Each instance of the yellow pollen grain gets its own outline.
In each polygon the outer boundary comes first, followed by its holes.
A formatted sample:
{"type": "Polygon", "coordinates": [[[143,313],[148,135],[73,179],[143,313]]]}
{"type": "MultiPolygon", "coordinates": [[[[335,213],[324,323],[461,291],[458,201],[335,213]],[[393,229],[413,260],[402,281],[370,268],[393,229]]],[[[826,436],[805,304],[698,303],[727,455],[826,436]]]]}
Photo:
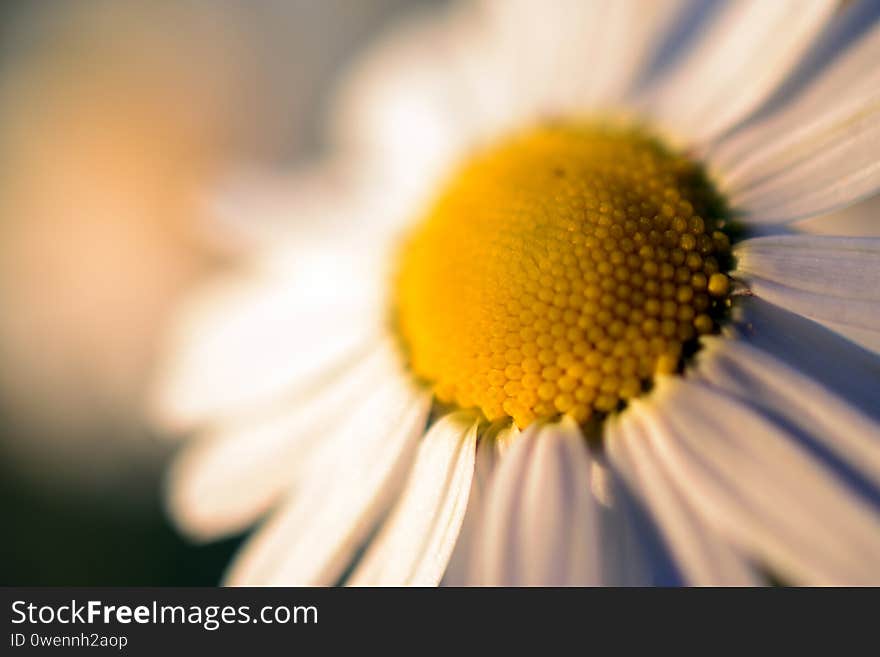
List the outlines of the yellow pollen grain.
{"type": "Polygon", "coordinates": [[[697,164],[668,150],[642,131],[578,124],[556,124],[527,131],[474,157],[454,176],[402,247],[395,282],[394,321],[414,374],[430,383],[436,396],[444,403],[479,408],[490,421],[510,416],[521,429],[536,420],[567,413],[581,424],[597,413],[610,413],[650,388],[655,374],[676,372],[697,336],[715,331],[731,286],[723,268],[731,243],[721,227],[719,200],[697,164]]]}

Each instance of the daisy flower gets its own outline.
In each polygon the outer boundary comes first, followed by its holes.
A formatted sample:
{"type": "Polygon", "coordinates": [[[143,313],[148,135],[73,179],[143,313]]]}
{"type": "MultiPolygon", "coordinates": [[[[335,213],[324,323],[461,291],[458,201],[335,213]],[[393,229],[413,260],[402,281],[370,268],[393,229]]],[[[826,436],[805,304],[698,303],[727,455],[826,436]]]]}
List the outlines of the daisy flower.
{"type": "Polygon", "coordinates": [[[880,239],[798,232],[792,223],[837,211],[880,190],[880,29],[870,24],[871,4],[792,0],[715,3],[516,1],[457,5],[413,18],[366,55],[341,93],[332,131],[336,155],[291,181],[283,202],[268,184],[228,211],[246,217],[282,212],[296,227],[259,252],[242,272],[215,283],[189,306],[177,329],[158,407],[169,425],[198,436],[181,454],[168,479],[169,508],[182,529],[200,540],[237,533],[262,520],[226,574],[229,584],[404,585],[853,584],[880,583],[880,360],[880,239]]]}

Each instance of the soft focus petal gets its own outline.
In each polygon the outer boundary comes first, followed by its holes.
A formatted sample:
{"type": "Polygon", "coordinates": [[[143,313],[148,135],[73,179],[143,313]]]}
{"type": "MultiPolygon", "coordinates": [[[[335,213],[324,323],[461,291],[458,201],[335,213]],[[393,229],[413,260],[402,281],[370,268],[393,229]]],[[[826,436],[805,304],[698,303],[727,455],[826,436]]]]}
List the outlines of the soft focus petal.
{"type": "Polygon", "coordinates": [[[490,0],[484,3],[488,10],[485,46],[494,71],[486,70],[485,74],[495,76],[495,91],[502,93],[508,116],[493,121],[502,124],[511,121],[532,123],[542,118],[568,113],[582,114],[609,108],[618,109],[624,96],[632,89],[653,51],[683,4],[680,0],[663,0],[647,3],[636,0],[564,0],[548,3],[537,0],[490,0]]]}
{"type": "MultiPolygon", "coordinates": [[[[880,418],[866,414],[823,384],[822,378],[811,378],[767,352],[742,341],[708,338],[697,362],[696,375],[728,393],[734,394],[744,402],[783,420],[819,453],[827,455],[829,462],[850,479],[860,481],[880,503],[880,418]]],[[[879,376],[875,382],[864,382],[868,390],[880,385],[879,376]]],[[[841,370],[847,368],[847,363],[840,363],[841,370]]]]}
{"type": "Polygon", "coordinates": [[[819,235],[861,237],[880,237],[880,193],[868,199],[831,213],[810,218],[793,223],[791,228],[800,232],[819,235]]]}
{"type": "Polygon", "coordinates": [[[723,187],[735,208],[751,223],[782,223],[830,211],[876,193],[880,187],[880,66],[880,29],[879,25],[856,43],[799,95],[768,116],[762,117],[723,140],[710,155],[710,164],[720,173],[723,187]]]}
{"type": "Polygon", "coordinates": [[[572,421],[564,420],[560,423],[541,426],[534,425],[515,441],[505,453],[492,481],[473,572],[475,584],[520,586],[595,585],[601,583],[598,509],[590,490],[590,457],[580,431],[572,421]]]}
{"type": "Polygon", "coordinates": [[[171,514],[186,533],[198,539],[210,539],[244,530],[261,516],[296,481],[303,466],[320,446],[333,439],[336,432],[346,427],[339,419],[368,403],[378,384],[386,377],[403,375],[395,368],[397,356],[388,345],[384,345],[311,393],[289,401],[280,402],[277,409],[265,409],[256,416],[248,415],[226,423],[223,427],[195,441],[178,456],[169,475],[168,502],[171,514]]]}
{"type": "Polygon", "coordinates": [[[735,276],[745,282],[753,294],[802,315],[819,320],[828,320],[858,328],[880,330],[880,238],[857,238],[799,235],[783,235],[748,239],[735,246],[734,253],[737,262],[735,276]]]}
{"type": "Polygon", "coordinates": [[[731,127],[766,99],[791,70],[816,36],[823,28],[837,7],[836,3],[825,0],[744,0],[740,2],[723,3],[711,23],[700,34],[697,41],[644,100],[648,113],[674,133],[692,142],[705,141],[731,127]]]}
{"type": "Polygon", "coordinates": [[[331,138],[337,150],[356,163],[370,185],[383,189],[394,189],[393,194],[386,194],[383,211],[372,216],[393,229],[406,225],[436,191],[436,184],[472,145],[482,130],[479,107],[482,102],[495,102],[493,95],[475,89],[468,68],[475,65],[468,48],[475,26],[474,7],[459,6],[427,9],[408,16],[362,56],[354,68],[344,77],[331,120],[331,138]]]}
{"type": "Polygon", "coordinates": [[[670,475],[653,451],[643,422],[651,422],[650,417],[638,412],[625,412],[606,432],[606,448],[610,462],[638,497],[656,524],[675,558],[675,565],[682,574],[685,584],[699,586],[738,586],[759,584],[761,580],[749,563],[703,520],[676,486],[670,475]]]}
{"type": "Polygon", "coordinates": [[[484,431],[480,438],[477,446],[474,471],[467,508],[460,533],[443,579],[443,586],[463,586],[471,584],[470,570],[478,539],[479,532],[483,524],[484,510],[492,476],[500,456],[500,445],[507,445],[521,433],[514,424],[500,429],[496,427],[484,431]]]}
{"type": "Polygon", "coordinates": [[[271,258],[273,250],[282,253],[290,251],[325,247],[331,245],[349,248],[358,242],[349,238],[362,224],[373,222],[358,218],[371,217],[372,210],[379,203],[382,193],[373,186],[365,184],[364,178],[347,158],[334,154],[334,156],[293,169],[241,167],[228,172],[213,186],[204,202],[212,220],[207,238],[217,241],[228,252],[244,254],[258,252],[271,258]]]}
{"type": "Polygon", "coordinates": [[[407,223],[436,192],[436,184],[470,152],[512,131],[565,113],[579,115],[619,106],[623,96],[632,86],[680,4],[680,0],[659,0],[649,3],[632,0],[563,1],[547,3],[530,0],[490,0],[474,5],[464,3],[414,14],[366,54],[342,86],[333,123],[333,140],[341,151],[354,156],[376,186],[394,188],[382,212],[372,215],[397,228],[407,223]]]}
{"type": "Polygon", "coordinates": [[[805,449],[783,423],[768,418],[728,396],[697,383],[665,378],[655,392],[658,407],[662,404],[663,414],[646,423],[652,448],[688,500],[707,523],[739,549],[745,551],[782,580],[800,584],[836,585],[877,583],[880,572],[880,519],[875,508],[805,449]]]}
{"type": "Polygon", "coordinates": [[[232,565],[226,581],[233,585],[329,585],[335,583],[401,488],[414,455],[417,439],[423,432],[430,404],[429,396],[413,389],[406,380],[387,382],[359,411],[341,420],[343,427],[338,431],[343,440],[331,442],[312,464],[308,479],[292,494],[287,502],[250,540],[232,565]]]}
{"type": "Polygon", "coordinates": [[[376,340],[382,329],[381,300],[382,271],[376,268],[371,254],[303,248],[297,251],[283,276],[275,269],[215,282],[185,308],[173,331],[169,348],[170,359],[159,376],[157,413],[172,428],[183,429],[223,416],[231,416],[258,405],[270,404],[280,396],[311,389],[333,368],[344,366],[376,340]]]}
{"type": "Polygon", "coordinates": [[[845,337],[856,344],[876,354],[880,354],[880,330],[869,329],[856,327],[849,324],[844,324],[831,320],[818,320],[821,325],[845,337]]]}
{"type": "Polygon", "coordinates": [[[880,357],[817,323],[756,297],[738,297],[735,304],[733,321],[725,331],[727,336],[741,340],[755,346],[817,381],[865,413],[877,418],[879,414],[876,391],[880,377],[880,357]]]}
{"type": "Polygon", "coordinates": [[[462,412],[441,417],[432,427],[422,442],[407,484],[396,507],[352,575],[350,585],[383,586],[436,586],[440,582],[454,548],[465,513],[473,476],[478,423],[471,414],[462,412]]]}
{"type": "MultiPolygon", "coordinates": [[[[599,531],[601,550],[600,563],[602,586],[681,586],[682,578],[678,571],[677,565],[657,530],[655,521],[645,513],[612,464],[608,463],[601,455],[594,455],[591,470],[591,489],[595,498],[600,502],[598,506],[600,520],[599,531]]],[[[612,438],[612,432],[606,424],[604,431],[605,446],[612,438]]]]}

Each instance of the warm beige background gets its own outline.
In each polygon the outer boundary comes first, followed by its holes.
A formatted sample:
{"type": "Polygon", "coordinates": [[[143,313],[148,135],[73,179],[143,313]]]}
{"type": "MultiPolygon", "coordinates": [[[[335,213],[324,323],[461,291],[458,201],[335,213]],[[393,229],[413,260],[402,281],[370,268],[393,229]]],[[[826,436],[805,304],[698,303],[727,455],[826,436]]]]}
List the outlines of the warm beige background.
{"type": "Polygon", "coordinates": [[[334,77],[363,45],[412,0],[70,0],[42,3],[21,0],[0,5],[0,288],[0,483],[6,534],[0,583],[217,581],[218,566],[180,572],[179,562],[191,555],[168,528],[159,508],[159,477],[169,446],[151,432],[145,416],[145,395],[166,319],[194,281],[229,262],[228,244],[211,238],[211,219],[205,200],[230,171],[243,167],[282,170],[319,152],[321,120],[334,77]]]}

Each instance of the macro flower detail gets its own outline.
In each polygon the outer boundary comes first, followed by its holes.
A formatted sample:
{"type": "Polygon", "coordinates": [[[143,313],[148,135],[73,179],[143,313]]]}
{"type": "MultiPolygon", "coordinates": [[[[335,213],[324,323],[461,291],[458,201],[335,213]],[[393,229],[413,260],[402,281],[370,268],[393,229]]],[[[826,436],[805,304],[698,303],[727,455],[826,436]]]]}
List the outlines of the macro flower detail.
{"type": "Polygon", "coordinates": [[[656,372],[676,372],[684,349],[697,335],[711,332],[724,311],[729,282],[721,268],[729,259],[729,238],[719,228],[725,224],[720,203],[700,170],[686,159],[666,153],[656,142],[635,132],[582,126],[555,126],[537,129],[478,158],[458,174],[405,247],[397,280],[396,319],[414,373],[432,382],[437,400],[463,408],[478,407],[490,422],[508,416],[523,430],[534,421],[564,413],[583,424],[594,412],[611,413],[622,401],[639,395],[656,372]]]}
{"type": "MultiPolygon", "coordinates": [[[[367,54],[344,87],[331,128],[337,155],[289,181],[289,229],[258,249],[245,272],[218,281],[190,305],[177,326],[157,405],[163,422],[197,436],[184,448],[168,478],[169,510],[185,532],[203,540],[241,532],[265,518],[229,569],[228,584],[404,585],[866,584],[880,579],[880,266],[880,238],[807,233],[796,222],[823,215],[833,234],[837,211],[880,192],[879,26],[850,30],[864,18],[860,3],[782,1],[717,2],[711,12],[680,2],[520,2],[462,3],[415,18],[367,54]]],[[[227,199],[226,210],[244,217],[260,206],[258,188],[227,199]]]]}

